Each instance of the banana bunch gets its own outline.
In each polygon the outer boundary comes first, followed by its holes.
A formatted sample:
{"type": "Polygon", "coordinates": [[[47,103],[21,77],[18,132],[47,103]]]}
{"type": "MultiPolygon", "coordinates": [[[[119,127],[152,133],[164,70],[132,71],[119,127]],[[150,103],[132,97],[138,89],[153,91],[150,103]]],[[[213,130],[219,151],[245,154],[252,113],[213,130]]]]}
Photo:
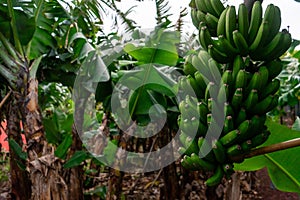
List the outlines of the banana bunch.
{"type": "Polygon", "coordinates": [[[278,97],[277,92],[280,86],[280,81],[276,78],[282,70],[282,64],[279,60],[274,60],[266,62],[261,62],[259,66],[253,63],[249,57],[243,57],[237,54],[231,63],[223,64],[218,63],[210,56],[209,51],[201,50],[196,54],[192,54],[187,56],[183,69],[186,75],[179,80],[179,88],[186,88],[189,84],[196,93],[196,98],[191,94],[186,96],[179,104],[179,109],[181,114],[178,119],[178,123],[181,130],[179,138],[182,145],[177,151],[184,155],[181,161],[182,166],[190,170],[209,170],[214,171],[214,175],[209,178],[206,183],[209,187],[218,184],[224,176],[228,178],[234,172],[233,167],[233,158],[246,153],[265,142],[270,134],[265,125],[266,117],[266,113],[270,111],[276,107],[278,103],[278,97]],[[220,117],[212,115],[214,106],[219,110],[223,110],[218,115],[223,115],[224,125],[220,128],[218,119],[220,117]],[[208,135],[210,126],[214,130],[220,129],[220,133],[219,137],[212,135],[208,135]]]}
{"type": "MultiPolygon", "coordinates": [[[[254,61],[270,61],[279,57],[288,50],[291,44],[291,35],[285,28],[281,31],[279,30],[281,25],[281,13],[279,7],[272,4],[268,5],[264,13],[260,1],[255,2],[249,19],[248,11],[245,4],[240,4],[237,11],[237,16],[235,6],[228,6],[220,13],[212,13],[211,9],[202,8],[207,1],[213,4],[213,2],[217,2],[217,0],[195,0],[196,8],[192,8],[191,15],[194,23],[199,30],[199,41],[202,47],[209,52],[212,57],[219,63],[225,63],[232,62],[236,55],[249,56],[254,61]],[[198,12],[204,13],[206,11],[206,15],[212,15],[216,18],[212,24],[207,18],[198,16],[198,12]]],[[[221,6],[218,5],[219,11],[221,10],[221,6]]]]}
{"type": "Polygon", "coordinates": [[[234,6],[225,6],[218,0],[192,0],[190,4],[192,11],[191,15],[194,24],[199,30],[199,42],[204,49],[187,56],[183,68],[185,75],[178,81],[179,91],[189,87],[193,89],[179,104],[180,115],[178,119],[180,130],[179,138],[181,145],[178,150],[183,156],[181,160],[182,167],[192,170],[200,170],[211,171],[215,173],[205,182],[209,187],[220,183],[224,176],[228,179],[234,171],[233,167],[237,157],[242,158],[237,162],[243,162],[242,155],[262,144],[268,139],[270,133],[265,125],[266,114],[277,106],[279,97],[277,93],[281,83],[276,77],[282,72],[282,64],[279,58],[291,46],[291,34],[286,30],[279,31],[281,23],[281,16],[279,8],[272,4],[268,5],[264,13],[260,1],[256,1],[252,9],[250,20],[248,16],[248,11],[245,4],[240,4],[237,11],[234,6]]]}
{"type": "Polygon", "coordinates": [[[217,34],[216,30],[217,30],[218,19],[225,8],[221,1],[219,0],[192,0],[190,4],[191,10],[191,14],[192,22],[196,28],[199,28],[200,22],[204,22],[208,28],[209,31],[212,36],[216,36],[217,34]]]}

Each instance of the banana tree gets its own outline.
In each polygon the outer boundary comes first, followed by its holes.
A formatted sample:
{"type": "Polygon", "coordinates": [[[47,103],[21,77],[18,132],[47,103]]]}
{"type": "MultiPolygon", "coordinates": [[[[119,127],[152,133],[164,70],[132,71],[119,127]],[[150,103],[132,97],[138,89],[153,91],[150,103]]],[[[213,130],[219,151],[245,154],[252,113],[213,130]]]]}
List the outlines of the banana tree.
{"type": "MultiPolygon", "coordinates": [[[[78,53],[68,50],[70,37],[76,33],[81,33],[94,41],[96,40],[96,34],[102,21],[99,13],[102,8],[98,1],[91,1],[87,4],[83,2],[56,1],[52,0],[32,1],[21,1],[1,0],[0,5],[1,15],[0,20],[1,25],[0,36],[1,43],[0,47],[1,55],[0,76],[4,83],[1,87],[2,92],[9,91],[9,105],[3,106],[3,111],[1,118],[5,117],[8,122],[8,130],[11,160],[12,196],[17,199],[83,199],[82,180],[82,166],[70,169],[63,169],[62,165],[64,161],[55,156],[55,146],[49,144],[45,137],[45,130],[43,124],[41,111],[38,102],[38,89],[37,72],[41,66],[45,66],[46,58],[54,54],[62,59],[63,55],[70,60],[78,57],[78,53]],[[28,144],[23,144],[20,134],[23,130],[28,144]],[[67,4],[70,9],[64,9],[67,4]]],[[[69,157],[77,150],[83,148],[77,133],[78,131],[74,125],[73,132],[73,138],[70,145],[69,157]]],[[[87,41],[81,42],[83,46],[77,45],[78,47],[89,46],[89,52],[94,48],[90,45],[84,45],[87,41]]],[[[87,55],[80,55],[82,56],[73,72],[77,70],[80,63],[87,55]]]]}

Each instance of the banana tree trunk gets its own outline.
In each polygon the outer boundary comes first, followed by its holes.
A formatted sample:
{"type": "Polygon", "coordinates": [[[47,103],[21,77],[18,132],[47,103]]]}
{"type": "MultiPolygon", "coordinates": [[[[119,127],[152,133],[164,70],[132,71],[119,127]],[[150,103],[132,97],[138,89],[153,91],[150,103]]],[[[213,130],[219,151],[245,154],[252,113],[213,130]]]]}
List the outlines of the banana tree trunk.
{"type": "MultiPolygon", "coordinates": [[[[30,199],[31,191],[31,183],[27,172],[19,166],[26,166],[26,162],[25,161],[20,159],[16,153],[14,152],[12,148],[11,147],[9,151],[10,153],[10,171],[11,177],[12,199],[26,200],[30,199]]],[[[23,146],[22,143],[23,145],[22,139],[20,133],[21,133],[20,126],[19,108],[18,104],[14,103],[9,105],[9,118],[6,120],[8,121],[7,128],[8,137],[16,142],[21,146],[23,146]]],[[[14,96],[11,98],[13,98],[12,102],[16,102],[16,100],[14,96]]]]}

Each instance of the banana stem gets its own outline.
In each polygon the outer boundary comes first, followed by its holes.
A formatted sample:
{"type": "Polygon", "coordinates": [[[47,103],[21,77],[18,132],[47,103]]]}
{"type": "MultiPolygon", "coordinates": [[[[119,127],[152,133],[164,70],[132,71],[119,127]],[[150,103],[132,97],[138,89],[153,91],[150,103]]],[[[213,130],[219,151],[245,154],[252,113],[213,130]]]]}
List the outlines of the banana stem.
{"type": "Polygon", "coordinates": [[[259,148],[253,150],[248,153],[233,157],[229,158],[234,162],[238,162],[241,161],[246,158],[250,158],[256,156],[257,156],[274,152],[291,148],[300,146],[300,138],[297,138],[283,142],[259,148]]]}

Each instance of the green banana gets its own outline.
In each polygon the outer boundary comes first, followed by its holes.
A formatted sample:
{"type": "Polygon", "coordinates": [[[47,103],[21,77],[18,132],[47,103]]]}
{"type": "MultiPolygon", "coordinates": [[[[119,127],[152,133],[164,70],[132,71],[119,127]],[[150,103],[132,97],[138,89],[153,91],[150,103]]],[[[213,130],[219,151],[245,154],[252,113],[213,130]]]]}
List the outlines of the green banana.
{"type": "Polygon", "coordinates": [[[200,43],[203,49],[207,50],[209,45],[212,45],[213,43],[213,39],[212,41],[211,35],[207,26],[203,26],[200,31],[199,38],[200,43]]]}
{"type": "Polygon", "coordinates": [[[228,10],[229,7],[226,7],[222,12],[219,18],[217,28],[217,36],[223,35],[224,37],[226,33],[226,31],[225,33],[226,19],[226,14],[228,10]]]}
{"type": "Polygon", "coordinates": [[[257,135],[251,139],[252,145],[252,147],[256,147],[264,143],[268,138],[270,134],[270,131],[266,130],[264,131],[260,134],[257,135]]]}
{"type": "Polygon", "coordinates": [[[234,124],[232,116],[228,116],[225,118],[224,125],[222,135],[224,135],[233,130],[234,130],[234,124]]]}
{"type": "Polygon", "coordinates": [[[242,151],[247,152],[249,152],[253,146],[252,143],[251,139],[247,140],[241,143],[241,145],[240,145],[242,149],[242,151]]]}
{"type": "Polygon", "coordinates": [[[193,25],[198,29],[200,21],[197,15],[197,10],[195,9],[191,9],[191,17],[193,25]]]}
{"type": "Polygon", "coordinates": [[[194,170],[195,168],[193,165],[187,162],[187,159],[186,154],[180,161],[181,165],[186,169],[189,170],[194,170]]]}
{"type": "Polygon", "coordinates": [[[223,164],[223,170],[226,176],[226,178],[229,178],[234,172],[234,167],[232,163],[226,163],[228,164],[223,164]]]}
{"type": "Polygon", "coordinates": [[[206,23],[209,29],[209,31],[212,37],[213,35],[214,37],[217,36],[217,30],[218,18],[213,15],[209,13],[207,13],[205,17],[206,23]]]}
{"type": "Polygon", "coordinates": [[[199,168],[205,170],[207,171],[212,170],[214,170],[216,167],[216,165],[207,161],[206,161],[198,156],[199,155],[193,154],[191,154],[192,161],[193,161],[198,164],[196,165],[201,167],[199,168]]]}
{"type": "Polygon", "coordinates": [[[236,80],[237,74],[238,74],[240,70],[245,69],[245,64],[243,58],[239,55],[237,55],[234,59],[233,63],[233,67],[232,72],[233,80],[236,80]]]}
{"type": "Polygon", "coordinates": [[[208,105],[203,102],[199,102],[198,105],[199,110],[200,114],[200,119],[203,123],[207,123],[206,117],[209,112],[209,110],[207,106],[208,105]]]}
{"type": "Polygon", "coordinates": [[[272,19],[272,26],[271,24],[272,29],[270,30],[269,37],[265,40],[266,44],[268,44],[280,30],[281,24],[281,12],[278,6],[274,6],[274,17],[272,19]]]}
{"type": "Polygon", "coordinates": [[[236,77],[235,84],[235,89],[240,88],[244,89],[246,87],[247,83],[247,75],[246,70],[240,70],[237,75],[236,77]]]}
{"type": "Polygon", "coordinates": [[[201,136],[205,136],[207,132],[208,129],[207,124],[208,123],[203,124],[205,123],[200,120],[199,122],[198,131],[196,136],[201,137],[201,136]]]}
{"type": "Polygon", "coordinates": [[[219,140],[223,145],[223,146],[227,147],[235,143],[239,137],[240,133],[241,132],[237,129],[233,130],[229,132],[225,135],[220,138],[219,140]]]}
{"type": "Polygon", "coordinates": [[[212,5],[211,0],[203,0],[203,2],[204,2],[207,9],[208,9],[208,13],[209,13],[217,18],[218,16],[218,15],[214,9],[212,5]]]}
{"type": "Polygon", "coordinates": [[[234,116],[234,111],[230,103],[226,102],[225,101],[224,108],[224,112],[225,116],[234,116]]]}
{"type": "Polygon", "coordinates": [[[187,136],[186,141],[184,146],[186,149],[186,153],[187,155],[191,155],[193,153],[197,154],[199,153],[198,140],[196,139],[194,139],[189,136],[187,136]]]}
{"type": "Polygon", "coordinates": [[[216,18],[217,17],[219,18],[224,10],[225,10],[225,8],[223,4],[220,0],[210,0],[210,2],[216,14],[216,18]]]}
{"type": "Polygon", "coordinates": [[[179,139],[183,146],[185,146],[185,143],[188,136],[187,135],[185,132],[181,131],[179,137],[179,139]]]}
{"type": "Polygon", "coordinates": [[[196,69],[192,64],[192,59],[193,55],[188,55],[185,59],[185,61],[183,67],[183,71],[185,74],[186,75],[193,75],[194,77],[194,74],[197,70],[196,69]]]}
{"type": "Polygon", "coordinates": [[[275,37],[274,37],[272,41],[271,41],[265,46],[259,50],[254,54],[252,54],[251,58],[254,60],[258,61],[261,60],[271,60],[276,59],[272,56],[270,55],[275,55],[276,53],[282,49],[283,42],[284,38],[284,33],[282,32],[278,32],[275,37]]]}
{"type": "Polygon", "coordinates": [[[219,184],[219,182],[220,184],[224,175],[224,172],[221,166],[219,164],[216,170],[215,170],[213,175],[209,178],[207,179],[205,183],[206,185],[212,187],[210,186],[215,186],[219,184]]]}
{"type": "MultiPolygon", "coordinates": [[[[190,85],[194,91],[198,98],[200,98],[204,91],[202,91],[201,87],[199,85],[196,81],[195,78],[190,75],[185,76],[187,77],[188,85],[190,85]]],[[[184,87],[183,89],[185,89],[184,87]]]]}
{"type": "Polygon", "coordinates": [[[227,55],[227,57],[231,58],[230,60],[234,59],[237,54],[239,53],[238,49],[233,46],[229,41],[229,40],[226,39],[224,35],[219,35],[218,38],[219,46],[223,47],[223,49],[219,48],[217,48],[219,51],[226,55],[227,55]]]}
{"type": "Polygon", "coordinates": [[[234,145],[233,145],[227,148],[226,153],[229,157],[231,157],[239,155],[243,153],[243,151],[241,145],[237,144],[236,144],[234,145]]]}
{"type": "Polygon", "coordinates": [[[261,75],[262,79],[261,87],[259,91],[262,91],[266,86],[268,82],[269,75],[269,71],[267,67],[265,66],[260,66],[258,71],[261,75]]]}
{"type": "Polygon", "coordinates": [[[224,64],[232,61],[233,58],[229,57],[224,53],[220,51],[216,48],[215,49],[214,45],[208,45],[208,52],[213,59],[219,63],[224,64]]]}
{"type": "Polygon", "coordinates": [[[241,108],[236,118],[235,125],[238,126],[244,121],[247,119],[247,114],[245,109],[243,108],[241,108]]]}
{"type": "Polygon", "coordinates": [[[256,51],[263,47],[265,39],[268,37],[268,33],[269,33],[271,27],[268,21],[263,21],[260,26],[257,34],[253,42],[249,46],[250,58],[253,55],[255,55],[256,51]]]}
{"type": "Polygon", "coordinates": [[[248,94],[252,91],[250,90],[258,90],[262,89],[262,76],[260,72],[255,72],[252,77],[246,89],[246,92],[244,93],[248,94]]]}
{"type": "Polygon", "coordinates": [[[232,73],[232,71],[230,70],[226,70],[222,75],[222,79],[221,77],[223,84],[231,84],[233,80],[232,73]]]}
{"type": "Polygon", "coordinates": [[[209,83],[206,88],[205,93],[205,99],[204,97],[205,102],[208,102],[208,99],[212,97],[212,98],[216,98],[218,93],[218,89],[217,85],[213,82],[209,82],[209,83]]]}
{"type": "Polygon", "coordinates": [[[273,95],[270,95],[268,96],[259,102],[250,110],[248,111],[252,114],[256,114],[261,115],[268,112],[271,105],[274,97],[273,95]]]}
{"type": "Polygon", "coordinates": [[[252,44],[256,37],[260,26],[262,21],[262,6],[260,1],[255,1],[252,8],[250,21],[248,33],[248,37],[247,42],[248,40],[248,45],[252,44]]]}
{"type": "Polygon", "coordinates": [[[208,60],[209,65],[209,69],[211,76],[210,80],[214,81],[219,87],[219,83],[221,78],[221,65],[215,61],[215,60],[211,58],[211,59],[208,60]]]}
{"type": "Polygon", "coordinates": [[[183,147],[179,147],[178,150],[178,152],[182,155],[184,155],[186,151],[187,150],[183,147]]]}
{"type": "Polygon", "coordinates": [[[195,68],[201,73],[203,78],[204,78],[204,80],[208,82],[208,79],[207,78],[210,74],[208,67],[208,59],[207,62],[206,62],[205,58],[201,57],[198,55],[192,57],[192,63],[195,68]]]}
{"type": "Polygon", "coordinates": [[[199,10],[205,13],[209,12],[208,11],[208,10],[204,2],[204,0],[195,0],[195,2],[197,10],[199,10]]]}
{"type": "MultiPolygon", "coordinates": [[[[245,4],[243,3],[239,5],[238,14],[238,29],[239,31],[242,35],[245,40],[247,40],[248,36],[249,24],[248,13],[248,9],[247,9],[245,4]]],[[[248,47],[248,44],[247,45],[248,47]]]]}
{"type": "Polygon", "coordinates": [[[240,55],[245,56],[248,54],[249,50],[249,48],[246,40],[242,34],[242,33],[237,30],[235,30],[235,32],[234,30],[232,34],[233,36],[233,41],[235,45],[239,51],[240,55]]]}
{"type": "Polygon", "coordinates": [[[246,99],[244,103],[244,106],[246,110],[250,110],[254,107],[253,106],[257,104],[258,100],[259,99],[257,90],[253,89],[250,92],[250,93],[246,99]]]}
{"type": "Polygon", "coordinates": [[[199,10],[197,10],[196,16],[199,22],[196,27],[197,28],[199,28],[200,23],[203,22],[206,24],[206,17],[205,19],[206,14],[203,12],[199,10]]]}
{"type": "Polygon", "coordinates": [[[237,88],[234,93],[231,101],[232,108],[237,112],[240,108],[242,104],[243,98],[243,89],[241,88],[237,88]]]}
{"type": "Polygon", "coordinates": [[[280,80],[278,79],[273,79],[273,81],[268,84],[265,88],[263,92],[261,94],[260,99],[264,99],[266,97],[270,95],[273,95],[279,90],[280,86],[280,80]]]}
{"type": "Polygon", "coordinates": [[[249,135],[248,133],[252,130],[251,129],[252,124],[251,120],[246,120],[244,121],[239,125],[237,129],[238,129],[240,134],[239,135],[236,140],[236,142],[241,142],[247,139],[248,139],[249,135]]]}
{"type": "Polygon", "coordinates": [[[233,38],[232,34],[233,32],[236,28],[236,13],[235,6],[229,6],[228,11],[226,13],[225,30],[226,39],[228,39],[232,45],[234,45],[233,38]]]}
{"type": "Polygon", "coordinates": [[[222,107],[224,104],[224,103],[228,101],[227,99],[228,97],[228,87],[227,89],[228,85],[226,84],[221,84],[221,86],[220,86],[218,94],[216,103],[220,106],[218,107],[222,107]]]}
{"type": "Polygon", "coordinates": [[[269,78],[268,82],[269,81],[276,77],[281,73],[283,67],[283,63],[282,65],[281,61],[274,60],[272,61],[271,61],[265,64],[265,65],[268,69],[269,73],[269,78]]]}
{"type": "Polygon", "coordinates": [[[272,40],[279,31],[280,30],[281,22],[280,10],[276,9],[274,5],[273,4],[269,4],[266,9],[264,15],[263,21],[268,21],[270,25],[271,28],[268,34],[268,36],[264,42],[267,44],[272,40]]]}
{"type": "Polygon", "coordinates": [[[282,41],[282,45],[280,49],[280,46],[278,51],[276,48],[276,51],[272,52],[266,60],[268,61],[269,60],[275,59],[280,57],[281,56],[288,50],[292,43],[292,37],[290,33],[286,30],[283,31],[284,33],[282,41]]]}
{"type": "Polygon", "coordinates": [[[209,81],[206,79],[204,79],[203,75],[198,71],[197,70],[194,74],[195,80],[198,85],[199,85],[199,89],[200,87],[202,91],[206,91],[205,90],[207,86],[206,83],[207,82],[209,81]]]}

